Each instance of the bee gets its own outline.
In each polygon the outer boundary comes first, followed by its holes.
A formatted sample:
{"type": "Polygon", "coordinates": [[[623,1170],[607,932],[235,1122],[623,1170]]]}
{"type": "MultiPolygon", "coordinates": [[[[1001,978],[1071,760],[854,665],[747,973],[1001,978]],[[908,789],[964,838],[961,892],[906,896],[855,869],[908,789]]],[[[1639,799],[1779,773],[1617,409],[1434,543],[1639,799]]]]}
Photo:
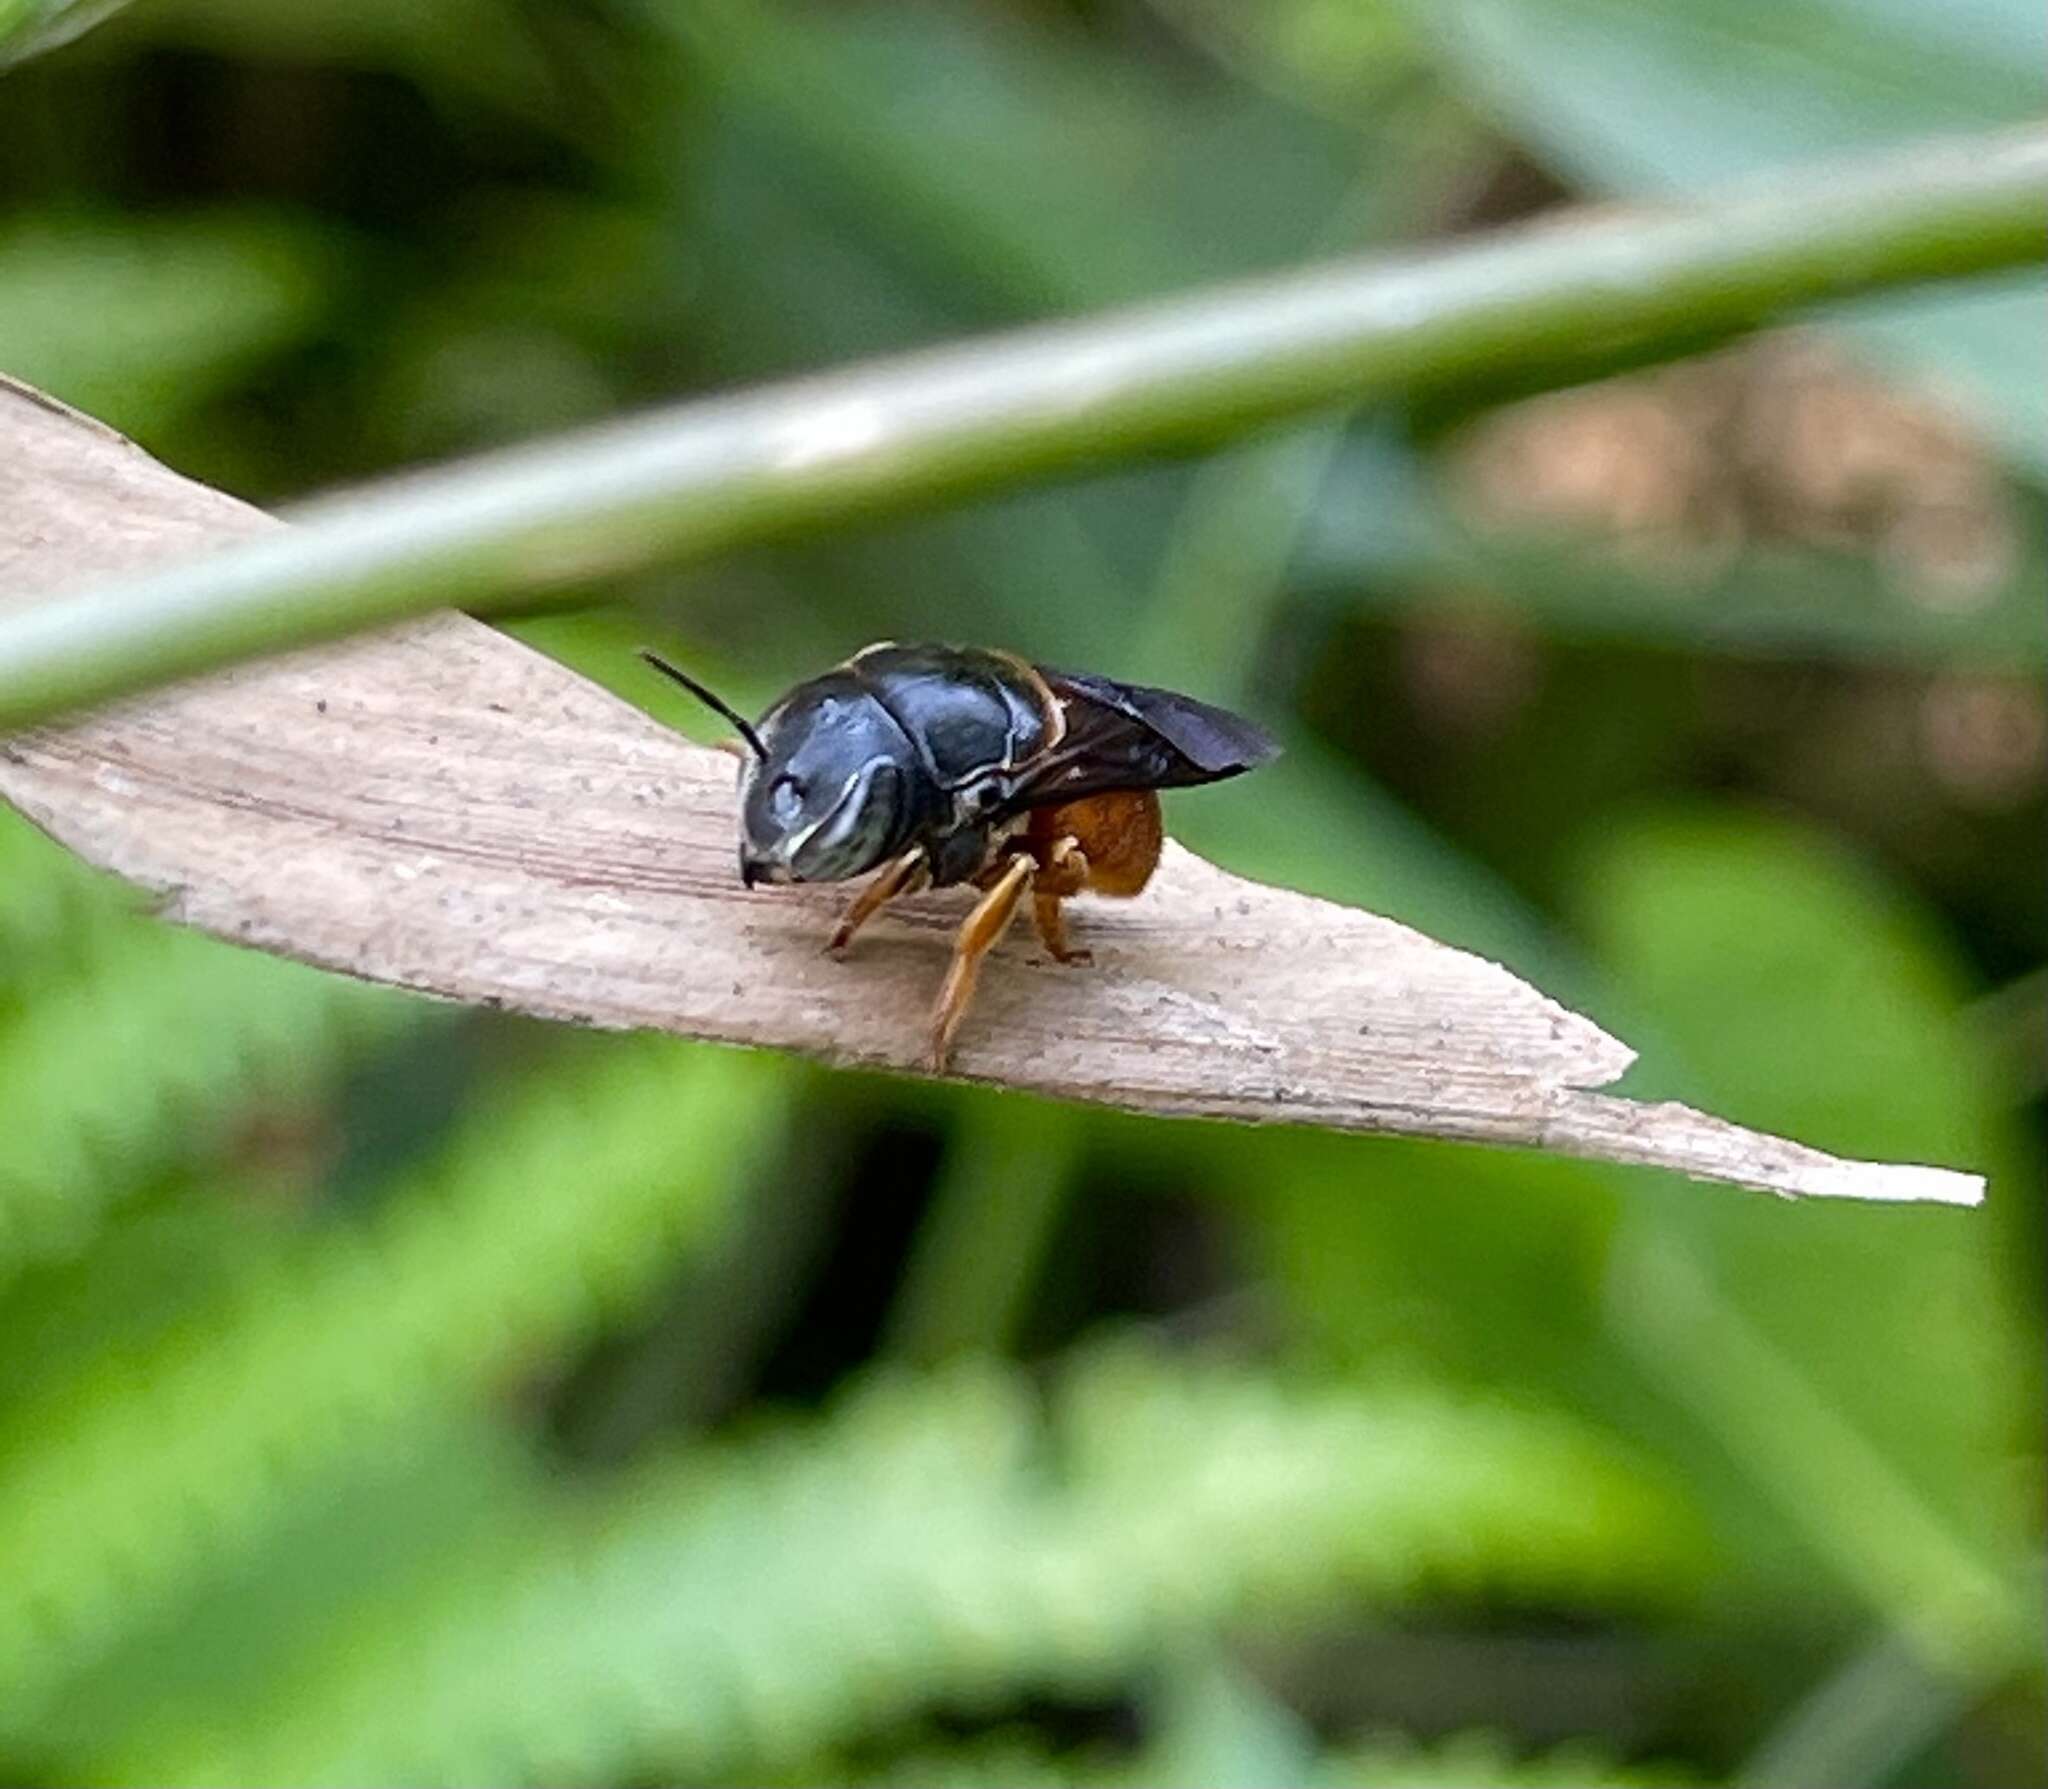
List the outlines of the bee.
{"type": "Polygon", "coordinates": [[[1158,790],[1218,782],[1271,761],[1281,748],[1265,730],[1241,716],[1175,692],[1043,667],[1002,650],[884,642],[791,689],[752,724],[706,686],[650,650],[641,657],[734,725],[740,738],[726,747],[740,756],[738,872],[743,885],[839,882],[874,873],[840,918],[825,948],[836,956],[888,901],[926,889],[969,884],[981,895],[962,923],[931,1018],[926,1066],[942,1072],[984,959],[1029,894],[1036,928],[1050,956],[1066,965],[1089,960],[1069,942],[1061,903],[1083,890],[1128,899],[1144,889],[1159,861],[1164,836],[1158,790]]]}

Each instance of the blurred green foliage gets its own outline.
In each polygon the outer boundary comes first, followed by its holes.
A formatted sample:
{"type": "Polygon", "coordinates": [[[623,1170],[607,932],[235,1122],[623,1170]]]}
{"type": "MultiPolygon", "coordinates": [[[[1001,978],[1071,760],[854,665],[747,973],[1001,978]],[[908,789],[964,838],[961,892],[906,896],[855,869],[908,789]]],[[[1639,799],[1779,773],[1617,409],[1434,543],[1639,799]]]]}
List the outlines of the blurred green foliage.
{"type": "MultiPolygon", "coordinates": [[[[539,646],[657,708],[627,650],[652,633],[753,700],[874,636],[981,638],[1250,704],[1291,735],[1281,767],[1178,805],[1175,828],[1244,872],[1376,905],[1531,972],[1644,1048],[1634,1081],[1831,1148],[1989,1169],[1985,1211],[1813,1210],[1532,1155],[1152,1122],[458,1013],[170,931],[10,816],[0,832],[0,1769],[25,1782],[1994,1783],[2042,1779],[2039,1147],[2040,1040],[2043,775],[2039,280],[1861,307],[1839,330],[1488,411],[1390,413],[601,591],[605,605],[511,624],[539,646]]],[[[264,500],[709,387],[1331,252],[1511,220],[1573,191],[1649,191],[2034,109],[2032,6],[1549,0],[1059,0],[810,7],[646,0],[154,0],[56,48],[102,8],[0,7],[0,123],[0,365],[134,432],[171,463],[264,500]]]]}

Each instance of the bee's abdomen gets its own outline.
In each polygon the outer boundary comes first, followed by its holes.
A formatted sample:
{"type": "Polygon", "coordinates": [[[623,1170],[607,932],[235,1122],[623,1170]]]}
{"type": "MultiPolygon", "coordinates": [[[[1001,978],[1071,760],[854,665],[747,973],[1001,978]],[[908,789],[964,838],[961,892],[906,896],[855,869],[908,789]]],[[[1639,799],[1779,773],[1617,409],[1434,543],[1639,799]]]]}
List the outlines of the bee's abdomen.
{"type": "Polygon", "coordinates": [[[1072,838],[1088,860],[1085,889],[1117,898],[1135,896],[1146,886],[1161,857],[1164,835],[1160,801],[1155,791],[1112,791],[1031,811],[1028,838],[1043,862],[1061,838],[1072,838]]]}

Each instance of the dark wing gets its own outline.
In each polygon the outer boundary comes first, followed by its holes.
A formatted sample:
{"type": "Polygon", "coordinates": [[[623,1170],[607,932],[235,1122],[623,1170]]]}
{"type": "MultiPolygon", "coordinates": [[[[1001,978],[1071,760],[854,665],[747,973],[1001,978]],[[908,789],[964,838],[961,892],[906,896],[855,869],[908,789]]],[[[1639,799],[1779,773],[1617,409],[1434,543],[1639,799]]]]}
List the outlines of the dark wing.
{"type": "Polygon", "coordinates": [[[1024,766],[1014,805],[1022,808],[1108,791],[1184,787],[1219,781],[1273,760],[1282,748],[1262,727],[1236,714],[1173,691],[1121,683],[1097,676],[1036,667],[1065,712],[1066,730],[1059,744],[1033,758],[1024,766]]]}

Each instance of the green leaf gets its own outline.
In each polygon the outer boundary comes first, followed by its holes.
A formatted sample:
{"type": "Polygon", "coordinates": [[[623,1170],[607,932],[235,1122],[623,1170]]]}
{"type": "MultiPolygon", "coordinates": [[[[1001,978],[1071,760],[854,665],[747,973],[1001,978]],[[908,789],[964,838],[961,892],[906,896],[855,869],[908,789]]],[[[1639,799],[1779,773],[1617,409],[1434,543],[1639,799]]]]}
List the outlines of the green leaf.
{"type": "Polygon", "coordinates": [[[541,1521],[552,1503],[541,1463],[496,1415],[438,1408],[376,1435],[365,1435],[314,1495],[297,1497],[281,1508],[278,1526],[244,1550],[222,1549],[205,1559],[187,1595],[126,1631],[110,1653],[73,1679],[26,1737],[40,1755],[74,1761],[104,1754],[117,1742],[135,1745],[189,1704],[233,1708],[244,1705],[355,1620],[373,1620],[483,1526],[504,1536],[541,1521]]]}
{"type": "MultiPolygon", "coordinates": [[[[1430,8],[1424,37],[1581,177],[1606,183],[1691,190],[1717,180],[1854,149],[1874,149],[1938,132],[2029,120],[2040,110],[2037,72],[2013,46],[1951,29],[1952,7],[1897,8],[1856,0],[1450,0],[1430,8]]],[[[2036,16],[2021,0],[2002,0],[1995,8],[2023,39],[2040,35],[2019,24],[2036,16]]]]}
{"type": "Polygon", "coordinates": [[[2018,1201],[2038,1178],[2011,1121],[1988,1045],[1961,1017],[1966,983],[1935,923],[1897,887],[1836,848],[1779,821],[1729,813],[1673,812],[1608,830],[1587,855],[1578,882],[1585,920],[1610,966],[1657,1014],[1667,1034],[1728,1116],[1828,1147],[1911,1160],[1970,1164],[1992,1174],[1989,1211],[1957,1224],[1908,1210],[1783,1209],[1761,1202],[1685,1200],[1659,1209],[1664,1241],[1624,1267],[1617,1289],[1649,1347],[1682,1346],[1689,1327],[1712,1349],[1702,1285],[1742,1313],[1747,1331],[1687,1387],[1721,1421],[1769,1408],[1773,1427],[1756,1426],[1747,1441],[1784,1489],[1809,1500],[1848,1471],[1867,1482],[1833,1507],[1797,1511],[1822,1534],[1832,1530],[1869,1588],[1902,1624],[1947,1624],[1949,1642],[1970,1645],[1979,1624],[2007,1619],[1988,1576],[2018,1568],[2035,1506],[2022,1463],[2040,1404],[2031,1344],[2041,1317],[2030,1279],[2009,1267],[2018,1201]],[[1853,1469],[1858,1447],[1884,1461],[1884,1485],[1853,1469]],[[1784,1379],[1783,1362],[1796,1362],[1801,1388],[1784,1379]]]}
{"type": "Polygon", "coordinates": [[[1699,1774],[1679,1766],[1631,1765],[1615,1759],[1597,1743],[1568,1743],[1532,1756],[1517,1756],[1517,1749],[1497,1735],[1468,1732],[1427,1747],[1396,1740],[1370,1744],[1325,1760],[1311,1780],[1315,1789],[1661,1789],[1705,1782],[1699,1774]]]}
{"type": "Polygon", "coordinates": [[[140,897],[114,877],[96,871],[11,809],[0,808],[0,1012],[7,1012],[20,1002],[23,986],[78,967],[109,933],[128,927],[137,918],[140,897]]]}
{"type": "Polygon", "coordinates": [[[1646,1056],[1636,1087],[1700,1099],[1740,1120],[1860,1153],[1967,1162],[1992,1171],[1990,1211],[1957,1225],[1908,1211],[1791,1209],[1769,1201],[1702,1201],[1695,1189],[1565,1162],[1332,1138],[1230,1141],[1266,1218],[1258,1233],[1314,1356],[1414,1359],[1473,1380],[1568,1394],[1666,1448],[1750,1578],[1744,1595],[1812,1630],[1870,1607],[1904,1631],[1923,1665],[1970,1685],[2010,1672],[2030,1642],[2018,1582],[2038,1501],[2029,1449],[2038,1375],[2029,1350],[2040,1316],[2010,1227],[2025,1220],[2009,1189],[2032,1184],[1987,1045],[1962,1020],[1963,980],[1937,927],[1893,885],[1783,825],[1707,811],[1605,829],[1572,878],[1594,938],[1646,1056]]]}
{"type": "Polygon", "coordinates": [[[178,1328],[135,1359],[100,1361],[35,1405],[12,1413],[0,1455],[0,1549],[11,1591],[0,1607],[0,1675],[17,1721],[135,1626],[155,1619],[220,1557],[260,1543],[290,1509],[380,1435],[482,1387],[535,1353],[565,1347],[632,1302],[723,1214],[779,1105],[773,1066],[651,1038],[589,1049],[579,1067],[516,1093],[503,1087],[468,1116],[439,1156],[393,1189],[373,1220],[309,1233],[295,1259],[237,1289],[221,1308],[178,1328]]]}
{"type": "Polygon", "coordinates": [[[266,1106],[304,1101],[333,1086],[345,1068],[376,1045],[430,1016],[431,1008],[405,995],[221,943],[140,917],[102,918],[107,923],[65,939],[63,949],[82,958],[73,970],[29,978],[0,1007],[0,1137],[0,1279],[25,1260],[68,1253],[90,1237],[108,1207],[171,1167],[204,1161],[233,1137],[236,1126],[266,1106]]]}
{"type": "Polygon", "coordinates": [[[324,313],[335,272],[332,243],[316,228],[291,216],[247,209],[223,209],[177,216],[126,218],[57,214],[25,217],[0,229],[0,344],[4,344],[5,370],[130,433],[147,438],[185,411],[237,385],[255,363],[307,338],[324,313]]]}
{"type": "Polygon", "coordinates": [[[182,1743],[105,1763],[93,1774],[127,1780],[600,1782],[632,1775],[754,1779],[931,1706],[980,1707],[1033,1690],[1094,1695],[1242,1615],[1489,1588],[1660,1603],[1686,1578],[1695,1542],[1672,1504],[1567,1419],[1457,1404],[1430,1393],[1361,1395],[1289,1391],[1253,1375],[1117,1350],[1068,1378],[1043,1424],[1022,1376],[969,1366],[929,1379],[879,1378],[824,1421],[686,1454],[633,1475],[583,1521],[552,1539],[487,1537],[420,1584],[417,1601],[336,1638],[323,1663],[259,1708],[185,1710],[182,1743]]]}
{"type": "MultiPolygon", "coordinates": [[[[1472,1731],[1427,1744],[1391,1735],[1317,1754],[1259,1757],[1224,1751],[1190,1754],[1169,1740],[1130,1757],[1099,1749],[1055,1754],[1019,1734],[910,1753],[861,1781],[865,1789],[1203,1789],[1298,1785],[1303,1789],[1678,1789],[1709,1780],[1682,1767],[1622,1763],[1597,1743],[1569,1742],[1544,1752],[1526,1755],[1501,1735],[1472,1731]]],[[[815,1784],[821,1775],[808,1771],[787,1781],[815,1784]]]]}
{"type": "Polygon", "coordinates": [[[1247,1674],[1233,1666],[1219,1650],[1178,1661],[1165,1672],[1162,1688],[1149,1700],[1154,1737],[1134,1773],[1146,1784],[1230,1784],[1235,1789],[1286,1789],[1307,1779],[1316,1761],[1315,1737],[1309,1725],[1247,1674]]]}
{"type": "MultiPolygon", "coordinates": [[[[1909,7],[1894,0],[1428,0],[1404,0],[1420,37],[1542,154],[1575,180],[1616,193],[1697,192],[1723,180],[1950,131],[2031,120],[2041,112],[2040,69],[2048,38],[2033,0],[1985,0],[1909,7]]],[[[2029,275],[1954,294],[1856,308],[1861,339],[1956,390],[2037,473],[2048,469],[2048,333],[2039,328],[2044,282],[2029,275]]]]}
{"type": "Polygon", "coordinates": [[[125,23],[123,37],[148,51],[162,45],[240,64],[391,72],[443,104],[455,97],[481,113],[562,124],[576,109],[563,101],[574,88],[573,73],[583,21],[565,17],[558,28],[500,0],[329,0],[279,6],[264,0],[147,0],[125,23]]]}
{"type": "Polygon", "coordinates": [[[74,40],[118,11],[128,0],[0,0],[0,69],[74,40]]]}
{"type": "MultiPolygon", "coordinates": [[[[1002,24],[969,9],[879,8],[807,16],[799,29],[782,9],[741,0],[706,0],[675,15],[694,59],[797,153],[799,179],[856,210],[856,233],[911,259],[928,289],[947,294],[970,316],[1064,310],[1127,299],[1296,257],[1356,184],[1357,140],[1275,107],[1247,89],[1134,60],[1110,65],[1060,33],[1002,24]]],[[[1371,233],[1360,215],[1354,239],[1371,233]]]]}

